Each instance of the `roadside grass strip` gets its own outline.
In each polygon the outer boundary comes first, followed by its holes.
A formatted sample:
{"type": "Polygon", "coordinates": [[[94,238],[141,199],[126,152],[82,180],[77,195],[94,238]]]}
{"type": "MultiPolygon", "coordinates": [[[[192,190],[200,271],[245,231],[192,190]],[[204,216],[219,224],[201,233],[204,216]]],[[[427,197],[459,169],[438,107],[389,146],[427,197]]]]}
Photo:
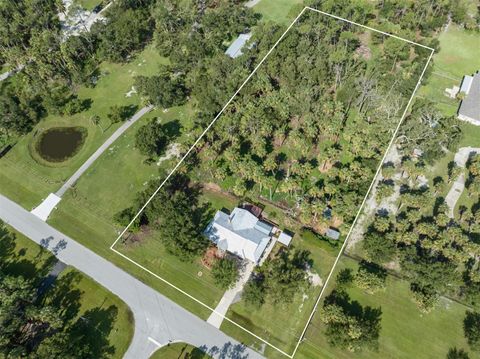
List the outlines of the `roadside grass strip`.
{"type": "Polygon", "coordinates": [[[396,137],[400,127],[409,109],[415,94],[420,86],[422,79],[434,53],[434,49],[394,35],[330,14],[321,11],[307,6],[303,8],[296,18],[292,22],[231,97],[216,116],[208,125],[192,145],[180,159],[126,227],[112,244],[109,248],[117,254],[169,286],[173,288],[210,311],[222,316],[228,323],[242,330],[278,352],[290,358],[294,358],[300,344],[303,340],[310,323],[316,311],[334,271],[349,239],[355,225],[380,172],[382,164],[396,137]],[[233,320],[227,316],[217,312],[209,305],[200,300],[195,296],[159,275],[131,258],[115,248],[116,245],[153,199],[172,176],[176,172],[199,143],[232,102],[270,55],[276,48],[306,11],[311,11],[337,20],[344,21],[355,26],[403,41],[415,46],[418,46],[430,51],[428,58],[414,89],[406,105],[398,123],[393,131],[391,138],[381,160],[378,165],[372,181],[354,218],[347,235],[323,284],[322,288],[315,301],[313,307],[293,349],[290,353],[280,348],[276,345],[233,320]]]}

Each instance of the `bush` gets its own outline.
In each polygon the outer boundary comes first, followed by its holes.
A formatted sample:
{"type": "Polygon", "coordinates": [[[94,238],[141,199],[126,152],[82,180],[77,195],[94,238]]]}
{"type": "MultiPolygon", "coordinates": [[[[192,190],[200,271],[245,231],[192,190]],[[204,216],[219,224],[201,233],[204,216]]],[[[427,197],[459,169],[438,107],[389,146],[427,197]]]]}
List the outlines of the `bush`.
{"type": "Polygon", "coordinates": [[[239,276],[237,264],[235,260],[227,258],[218,259],[214,264],[212,268],[212,273],[216,285],[223,289],[228,289],[233,287],[237,280],[239,276]]]}
{"type": "Polygon", "coordinates": [[[387,272],[379,266],[373,263],[369,263],[365,261],[362,261],[358,270],[354,278],[355,284],[360,288],[366,291],[367,293],[372,294],[378,291],[385,289],[386,285],[387,272]]]}

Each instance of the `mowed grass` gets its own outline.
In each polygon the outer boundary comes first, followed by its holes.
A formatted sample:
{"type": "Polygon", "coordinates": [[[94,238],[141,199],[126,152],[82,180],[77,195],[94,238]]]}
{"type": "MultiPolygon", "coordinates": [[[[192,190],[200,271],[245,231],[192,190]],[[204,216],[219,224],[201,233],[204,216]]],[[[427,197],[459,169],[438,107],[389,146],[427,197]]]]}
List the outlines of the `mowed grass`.
{"type": "MultiPolygon", "coordinates": [[[[105,345],[113,348],[113,352],[104,357],[113,358],[122,358],[128,348],[133,335],[133,315],[127,305],[119,298],[89,277],[71,267],[67,267],[56,280],[55,285],[47,293],[46,301],[54,304],[59,297],[63,300],[70,299],[64,302],[75,308],[75,312],[68,322],[74,322],[82,318],[91,319],[91,334],[89,338],[93,346],[99,347],[105,345]]],[[[13,236],[1,236],[0,243],[2,266],[6,274],[15,275],[21,275],[38,283],[45,277],[56,260],[52,254],[21,234],[10,228],[9,229],[13,236]]]]}
{"type": "Polygon", "coordinates": [[[78,92],[80,99],[89,99],[93,102],[88,110],[72,116],[63,116],[51,115],[41,121],[32,132],[20,139],[16,144],[0,161],[0,192],[29,210],[38,205],[50,192],[54,192],[60,188],[64,181],[70,177],[86,160],[121,124],[110,125],[107,115],[112,105],[125,106],[131,105],[140,108],[141,104],[139,96],[134,94],[130,97],[126,97],[126,93],[131,89],[135,75],[149,75],[155,73],[159,65],[167,60],[160,57],[153,48],[147,48],[128,64],[119,64],[103,63],[100,68],[100,76],[94,88],[81,87],[78,92]],[[87,128],[88,134],[82,147],[75,156],[59,164],[51,165],[46,165],[36,162],[31,154],[36,138],[40,132],[51,127],[58,126],[81,126],[87,128]],[[98,115],[101,119],[100,126],[94,125],[91,120],[92,115],[98,115]]]}
{"type": "Polygon", "coordinates": [[[460,86],[463,76],[472,74],[479,69],[478,64],[478,58],[480,58],[480,37],[478,33],[466,31],[456,25],[452,24],[439,37],[440,47],[439,51],[434,54],[433,61],[433,72],[427,83],[419,91],[419,96],[428,98],[436,104],[437,109],[446,115],[455,115],[459,105],[459,101],[444,95],[445,88],[451,88],[455,85],[460,86]]]}
{"type": "MultiPolygon", "coordinates": [[[[424,359],[445,358],[449,349],[453,347],[462,348],[468,351],[471,359],[480,357],[470,350],[463,334],[463,320],[467,307],[447,299],[442,298],[436,308],[430,314],[424,314],[419,311],[411,298],[408,282],[389,275],[386,290],[372,295],[368,294],[362,290],[353,286],[347,290],[350,297],[364,307],[382,308],[381,327],[378,352],[367,350],[357,353],[352,353],[347,350],[342,350],[331,347],[325,335],[325,327],[319,316],[315,315],[306,335],[306,339],[300,346],[296,358],[355,359],[353,358],[364,359],[387,358],[406,359],[413,358],[424,359]]],[[[346,257],[342,257],[336,272],[344,267],[357,268],[356,262],[346,257]]]]}
{"type": "MultiPolygon", "coordinates": [[[[321,284],[311,286],[306,293],[298,293],[295,297],[293,302],[285,304],[281,303],[276,305],[268,301],[261,307],[254,307],[241,300],[231,306],[227,314],[228,318],[241,325],[256,335],[288,353],[292,352],[305,326],[322,287],[321,284]]],[[[311,271],[318,274],[323,282],[331,268],[335,259],[335,250],[327,250],[322,247],[320,240],[314,237],[304,238],[297,234],[290,245],[297,249],[310,251],[313,263],[311,271]]],[[[226,333],[257,349],[262,351],[263,343],[237,326],[225,320],[220,328],[226,333]]],[[[268,358],[275,356],[280,353],[267,346],[265,354],[268,358]]],[[[277,244],[275,250],[279,248],[282,244],[277,244]]]]}
{"type": "Polygon", "coordinates": [[[76,3],[86,10],[92,11],[95,7],[105,1],[101,0],[76,0],[76,3]]]}
{"type": "Polygon", "coordinates": [[[269,21],[276,22],[281,24],[286,25],[293,21],[300,12],[303,7],[302,6],[303,0],[261,0],[258,4],[253,7],[254,11],[262,15],[262,21],[266,22],[269,21]]]}
{"type": "Polygon", "coordinates": [[[157,350],[149,359],[210,359],[211,357],[199,349],[193,346],[183,343],[173,343],[175,344],[170,344],[157,350]]]}

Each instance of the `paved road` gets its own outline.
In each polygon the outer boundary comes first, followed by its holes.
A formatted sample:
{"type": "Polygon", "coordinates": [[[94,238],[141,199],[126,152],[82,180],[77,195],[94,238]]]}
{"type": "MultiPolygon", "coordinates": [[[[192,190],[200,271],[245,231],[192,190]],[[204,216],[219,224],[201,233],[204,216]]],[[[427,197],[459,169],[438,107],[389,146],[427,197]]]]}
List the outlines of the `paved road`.
{"type": "Polygon", "coordinates": [[[125,356],[128,359],[147,359],[159,345],[164,345],[170,342],[181,341],[197,346],[207,351],[215,358],[263,358],[260,354],[243,346],[225,334],[189,312],[109,262],[55,229],[46,223],[7,198],[0,194],[0,218],[7,223],[37,243],[56,253],[57,258],[63,262],[73,266],[93,278],[99,283],[122,299],[132,310],[135,320],[135,333],[131,344],[125,356]]]}
{"type": "Polygon", "coordinates": [[[103,152],[107,150],[114,141],[118,138],[131,126],[145,114],[150,111],[154,107],[151,105],[144,107],[136,113],[113,133],[81,166],[63,185],[55,194],[59,197],[62,197],[65,192],[72,186],[74,185],[79,178],[93,163],[103,152]]]}

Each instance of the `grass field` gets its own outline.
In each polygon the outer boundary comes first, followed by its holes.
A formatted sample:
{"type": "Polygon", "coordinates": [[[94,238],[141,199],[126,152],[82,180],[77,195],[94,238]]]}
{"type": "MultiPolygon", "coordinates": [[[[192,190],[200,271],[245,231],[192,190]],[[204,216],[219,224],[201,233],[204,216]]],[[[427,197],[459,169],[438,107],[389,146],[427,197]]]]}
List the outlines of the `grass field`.
{"type": "MultiPolygon", "coordinates": [[[[128,347],[133,335],[133,316],[129,308],[116,296],[85,275],[72,268],[68,267],[59,276],[54,286],[47,292],[46,302],[61,306],[68,317],[69,327],[72,331],[76,330],[76,322],[88,322],[88,340],[99,353],[105,351],[105,358],[122,358],[128,347]]],[[[21,275],[33,279],[38,283],[46,276],[51,266],[55,263],[55,259],[50,253],[16,231],[10,229],[14,236],[0,236],[0,255],[3,270],[8,274],[15,275],[21,275]]]]}
{"type": "Polygon", "coordinates": [[[477,60],[480,56],[480,46],[478,46],[479,36],[472,32],[468,32],[455,25],[451,24],[446,31],[439,36],[440,48],[433,58],[433,72],[427,84],[419,89],[419,96],[427,98],[435,102],[438,109],[447,115],[455,115],[458,109],[459,101],[455,99],[451,99],[444,95],[445,88],[452,88],[454,85],[459,86],[464,75],[470,75],[479,69],[477,60]]]}
{"type": "MultiPolygon", "coordinates": [[[[307,331],[306,339],[301,345],[296,358],[355,359],[393,358],[400,359],[416,358],[421,359],[445,358],[449,349],[453,347],[462,348],[469,352],[470,358],[479,358],[479,355],[471,352],[464,338],[462,325],[466,307],[450,300],[442,298],[438,306],[430,314],[422,314],[411,299],[409,291],[409,284],[405,281],[389,276],[387,280],[387,287],[385,291],[370,295],[355,287],[348,289],[348,293],[352,300],[356,300],[363,306],[380,307],[382,312],[381,327],[378,352],[366,350],[358,353],[354,353],[333,348],[329,345],[324,334],[325,327],[317,315],[307,331]]],[[[356,268],[356,262],[343,256],[337,268],[337,272],[344,267],[356,268]]]]}
{"type": "Polygon", "coordinates": [[[199,349],[190,345],[183,343],[174,343],[159,349],[152,355],[150,359],[210,359],[211,357],[199,349]]]}
{"type": "Polygon", "coordinates": [[[133,105],[140,107],[140,99],[138,95],[126,97],[126,93],[132,88],[134,75],[147,75],[155,72],[160,63],[165,63],[165,59],[160,57],[153,48],[147,48],[131,62],[125,65],[105,63],[100,68],[101,75],[95,87],[91,88],[83,87],[78,90],[79,98],[92,100],[91,106],[87,111],[71,116],[49,116],[38,124],[33,131],[19,140],[16,144],[0,161],[0,187],[3,194],[29,210],[39,204],[49,193],[58,190],[66,179],[72,175],[75,171],[112,133],[120,124],[109,126],[107,115],[111,106],[116,105],[122,106],[133,105]],[[33,145],[39,132],[46,129],[59,126],[83,126],[89,131],[84,144],[75,156],[59,164],[48,166],[37,162],[31,155],[33,145]],[[90,119],[93,115],[98,115],[101,119],[100,126],[95,126],[90,119]]]}
{"type": "Polygon", "coordinates": [[[262,15],[262,21],[271,21],[280,23],[285,25],[291,22],[296,17],[303,7],[301,4],[303,3],[303,0],[261,0],[253,9],[262,15]]]}

